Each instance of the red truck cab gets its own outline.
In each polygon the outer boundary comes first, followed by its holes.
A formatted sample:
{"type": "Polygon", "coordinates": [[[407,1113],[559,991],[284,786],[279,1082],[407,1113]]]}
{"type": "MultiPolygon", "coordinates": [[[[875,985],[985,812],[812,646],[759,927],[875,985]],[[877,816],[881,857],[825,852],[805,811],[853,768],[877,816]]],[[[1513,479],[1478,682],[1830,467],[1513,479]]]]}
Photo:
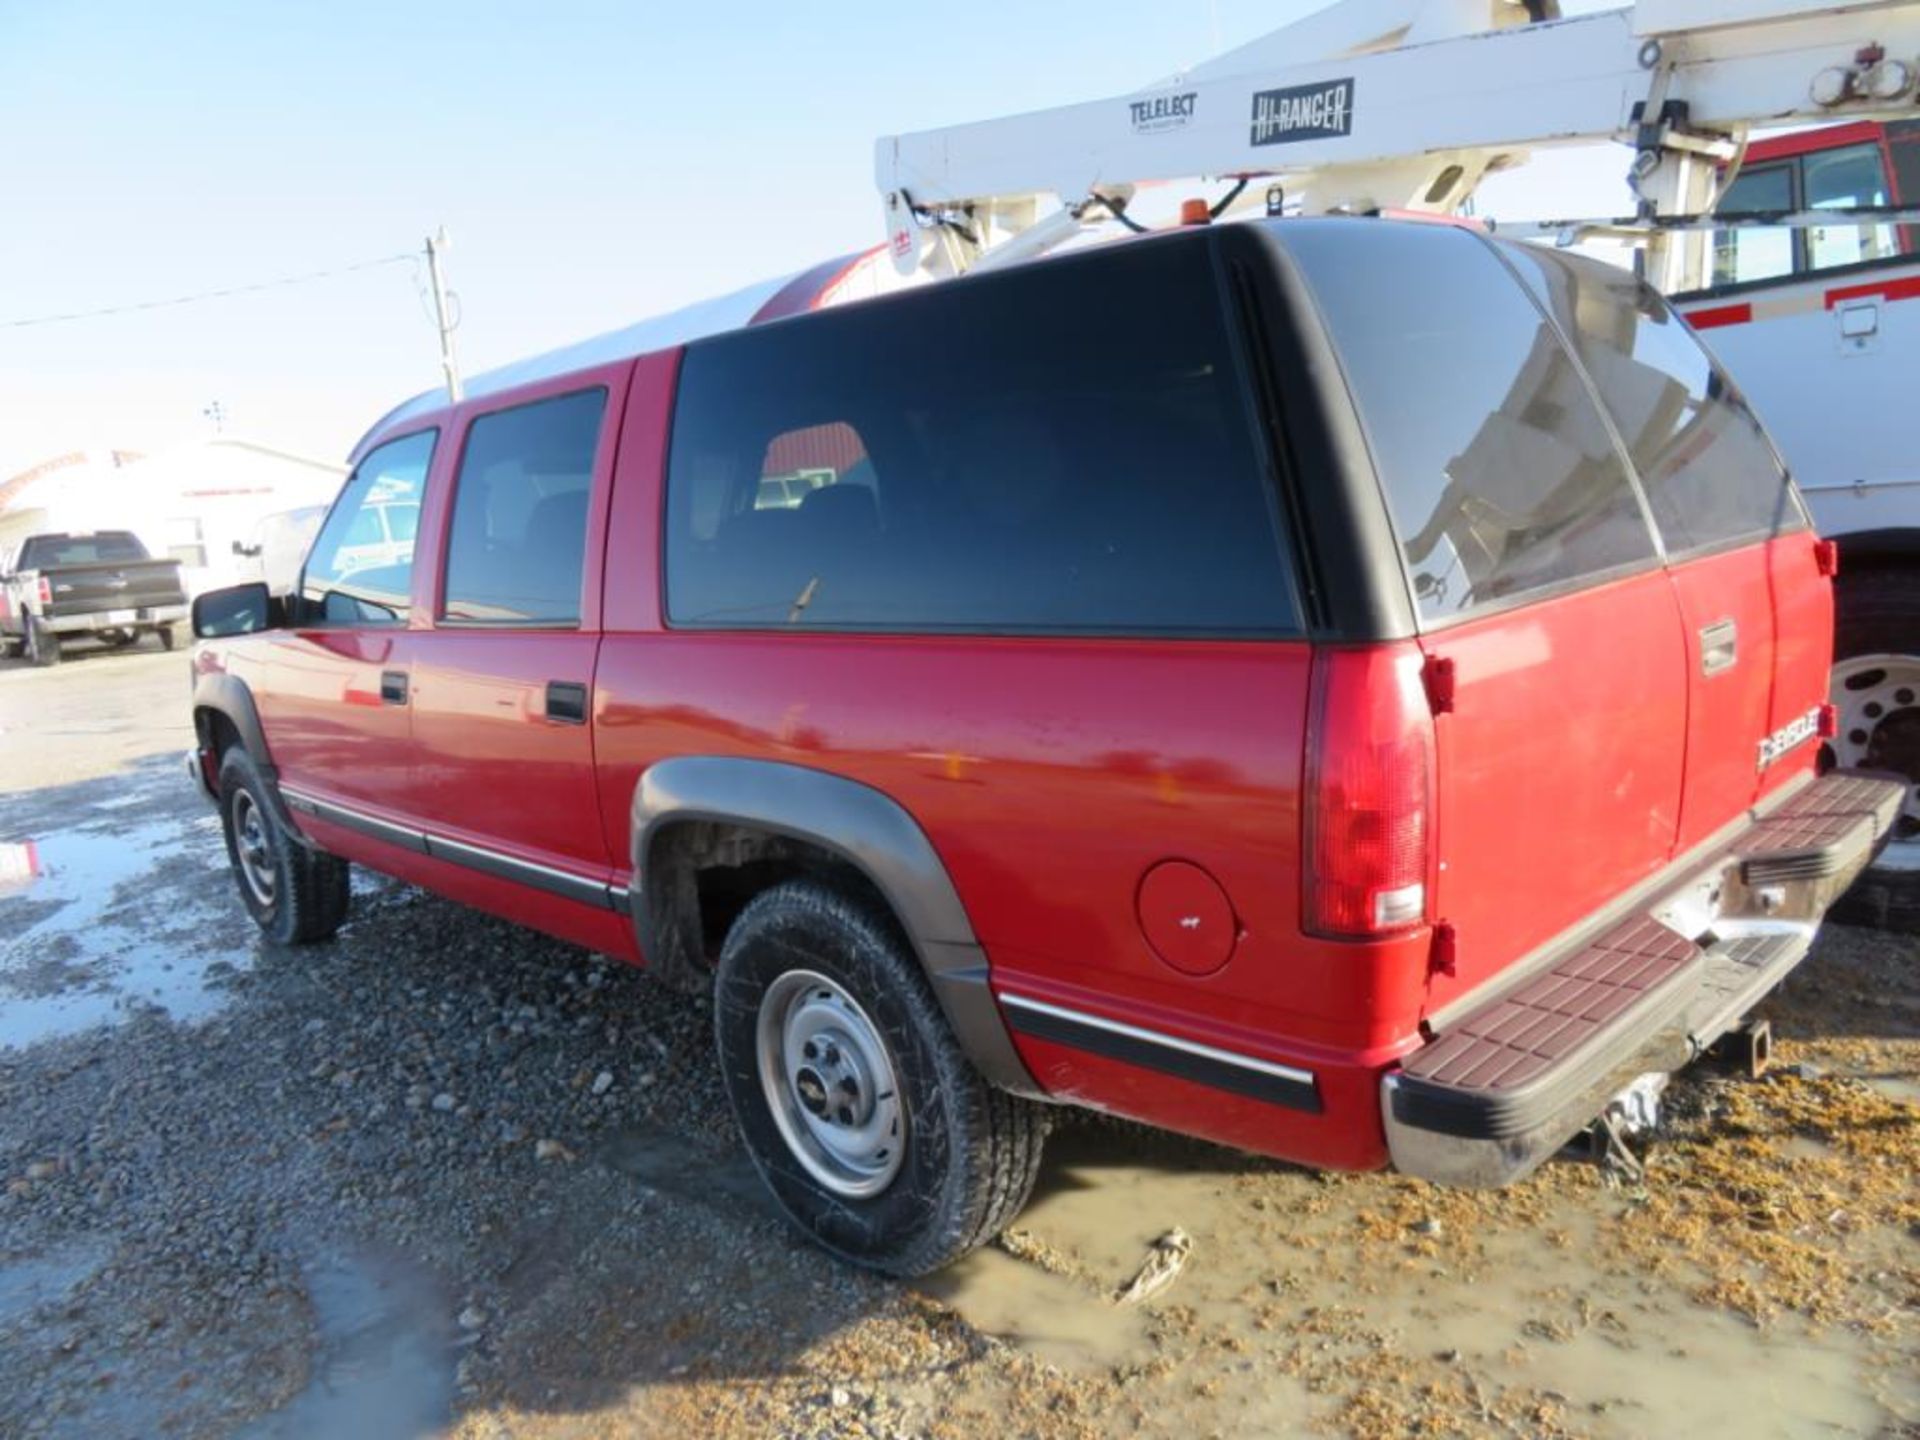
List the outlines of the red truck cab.
{"type": "Polygon", "coordinates": [[[1007,1224],[1032,1186],[1049,1101],[1087,1104],[1298,1162],[1490,1185],[1524,1177],[1642,1076],[1674,1070],[1738,1022],[1804,955],[1822,911],[1886,836],[1902,791],[1869,776],[1815,775],[1832,617],[1824,555],[1779,460],[1737,392],[1661,299],[1622,272],[1452,228],[1337,218],[1190,230],[810,314],[789,295],[744,327],[676,320],[398,410],[372,431],[285,607],[246,587],[199,604],[194,772],[221,805],[243,900],[280,940],[323,939],[344,916],[352,861],[715,992],[717,1047],[742,1134],[768,1185],[808,1234],[857,1261],[904,1274],[946,1264],[1007,1224]],[[420,506],[410,555],[342,560],[360,515],[386,505],[420,506]]]}

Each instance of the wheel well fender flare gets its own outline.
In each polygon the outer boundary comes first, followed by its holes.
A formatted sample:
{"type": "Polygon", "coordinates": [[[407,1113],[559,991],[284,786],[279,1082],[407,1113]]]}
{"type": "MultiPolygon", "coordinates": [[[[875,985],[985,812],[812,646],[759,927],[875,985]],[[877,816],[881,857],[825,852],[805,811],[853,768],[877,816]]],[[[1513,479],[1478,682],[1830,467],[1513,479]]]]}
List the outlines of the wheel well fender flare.
{"type": "Polygon", "coordinates": [[[988,963],[949,873],[923,829],[899,803],[878,789],[841,775],[785,762],[719,756],[682,756],[660,761],[642,773],[631,806],[632,879],[629,903],[642,955],[665,970],[686,962],[686,888],[694,866],[663,843],[680,826],[696,821],[739,827],[817,847],[860,872],[889,907],[904,931],[962,1047],[987,1079],[1002,1088],[1035,1097],[1042,1093],[1019,1058],[990,989],[988,963]]]}
{"type": "Polygon", "coordinates": [[[277,768],[273,764],[258,709],[248,684],[229,673],[218,672],[199,675],[194,687],[193,712],[196,737],[202,749],[210,751],[213,745],[212,717],[219,715],[231,725],[265,783],[270,812],[283,831],[303,845],[311,843],[300,829],[280,793],[277,768]]]}

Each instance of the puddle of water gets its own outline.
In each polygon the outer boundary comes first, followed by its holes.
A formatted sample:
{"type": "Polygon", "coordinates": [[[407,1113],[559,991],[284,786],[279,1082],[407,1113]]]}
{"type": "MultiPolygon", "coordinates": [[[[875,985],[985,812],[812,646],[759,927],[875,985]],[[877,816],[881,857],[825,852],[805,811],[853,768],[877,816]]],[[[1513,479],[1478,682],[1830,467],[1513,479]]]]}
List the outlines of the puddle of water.
{"type": "MultiPolygon", "coordinates": [[[[1863,1347],[1845,1331],[1810,1334],[1789,1320],[1759,1331],[1735,1315],[1697,1305],[1675,1292],[1659,1292],[1619,1273],[1601,1270],[1583,1257],[1591,1247],[1580,1240],[1546,1260],[1537,1238],[1502,1235],[1466,1284],[1429,1292],[1435,1330],[1463,1338],[1461,1348],[1474,1368],[1500,1382],[1556,1392],[1601,1435],[1674,1434],[1694,1440],[1748,1440],[1756,1434],[1874,1435],[1886,1416],[1868,1384],[1871,1371],[1863,1347]]],[[[1575,1215],[1570,1227],[1576,1237],[1593,1233],[1585,1215],[1575,1215]]]]}
{"type": "Polygon", "coordinates": [[[217,873],[227,869],[218,818],[186,803],[162,819],[128,821],[117,812],[154,800],[157,782],[150,779],[130,794],[110,795],[75,814],[66,826],[8,848],[32,862],[0,865],[0,1049],[17,1048],[126,1018],[154,1006],[178,1021],[205,1019],[225,1002],[211,972],[216,967],[249,968],[256,939],[217,873]]]}
{"type": "Polygon", "coordinates": [[[98,1268],[105,1253],[98,1245],[77,1244],[59,1248],[45,1254],[0,1263],[0,1330],[26,1318],[44,1306],[61,1303],[98,1268]]]}
{"type": "MultiPolygon", "coordinates": [[[[1915,1396],[1875,1394],[1904,1383],[1876,1369],[1867,1346],[1849,1331],[1808,1333],[1785,1321],[1761,1332],[1731,1314],[1695,1305],[1680,1286],[1602,1267],[1601,1229],[1612,1210],[1599,1198],[1552,1202],[1547,1212],[1489,1224],[1485,1234],[1383,1237],[1378,1217],[1390,1208],[1390,1182],[1348,1182],[1330,1190],[1312,1177],[1178,1148],[1145,1138],[1128,1137],[1113,1145],[1071,1134],[1043,1173],[1041,1194],[1016,1225],[1074,1273],[1062,1276],[998,1250],[985,1251],[922,1285],[973,1325],[1064,1367],[1108,1367],[1156,1354],[1177,1356],[1195,1387],[1221,1380],[1221,1402],[1247,1390],[1232,1379],[1239,1369],[1307,1341],[1324,1349],[1385,1345],[1420,1361],[1448,1350],[1493,1393],[1507,1386],[1558,1393],[1580,1429],[1604,1435],[1676,1434],[1698,1440],[1771,1434],[1869,1435],[1915,1396]],[[1108,1297],[1131,1276],[1148,1243],[1175,1224],[1194,1236],[1193,1258],[1173,1285],[1138,1309],[1116,1308],[1108,1297]],[[1237,1336],[1224,1351],[1183,1337],[1237,1336]],[[1171,1307],[1171,1335],[1154,1315],[1171,1307]]],[[[1211,1399],[1163,1422],[1205,1430],[1219,1420],[1211,1399]]],[[[1258,1384],[1290,1379],[1263,1366],[1258,1384]]]]}
{"type": "Polygon", "coordinates": [[[245,1440],[326,1440],[349,1436],[358,1440],[407,1440],[442,1429],[451,1412],[456,1359],[445,1302],[425,1276],[396,1258],[357,1253],[314,1262],[304,1276],[318,1334],[312,1377],[307,1387],[284,1407],[241,1432],[245,1440]]]}
{"type": "MultiPolygon", "coordinates": [[[[1156,1299],[1137,1307],[1116,1305],[1111,1298],[1133,1278],[1154,1240],[1176,1226],[1196,1237],[1197,1249],[1185,1272],[1162,1294],[1167,1302],[1189,1303],[1225,1279],[1201,1280],[1202,1271],[1220,1270],[1231,1249],[1210,1245],[1215,1233],[1222,1233],[1238,1158],[1209,1149],[1188,1155],[1184,1142],[1168,1137],[1164,1144],[1174,1155],[1169,1167],[1112,1162],[1110,1138],[1096,1129],[1057,1134],[1034,1198],[1015,1223],[1016,1232],[1042,1243],[1070,1273],[1058,1273],[999,1249],[987,1249],[920,1283],[921,1290],[955,1309],[977,1330],[1023,1346],[1062,1367],[1101,1368],[1143,1358],[1151,1349],[1148,1330],[1156,1299]]],[[[1230,1266],[1236,1294],[1248,1279],[1239,1266],[1230,1266]]],[[[1129,1136],[1122,1148],[1136,1152],[1142,1143],[1129,1136]]]]}

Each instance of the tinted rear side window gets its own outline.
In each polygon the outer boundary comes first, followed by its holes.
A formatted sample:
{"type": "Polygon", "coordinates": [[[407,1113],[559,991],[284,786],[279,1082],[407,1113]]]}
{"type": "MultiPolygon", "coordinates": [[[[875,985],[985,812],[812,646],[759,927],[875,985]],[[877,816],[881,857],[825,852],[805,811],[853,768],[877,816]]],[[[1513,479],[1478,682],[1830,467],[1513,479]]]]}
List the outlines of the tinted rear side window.
{"type": "Polygon", "coordinates": [[[447,557],[444,618],[469,622],[567,624],[579,621],[591,476],[607,392],[598,388],[535,402],[476,418],[469,429],[456,487],[447,557]]]}
{"type": "Polygon", "coordinates": [[[1236,371],[1207,246],[1189,238],[1058,260],[713,339],[691,347],[683,362],[669,468],[666,561],[669,618],[681,626],[1060,633],[1274,634],[1294,631],[1297,623],[1251,411],[1236,371]]]}
{"type": "Polygon", "coordinates": [[[1465,231],[1363,220],[1292,221],[1282,232],[1316,296],[1368,436],[1421,613],[1434,621],[1534,591],[1652,561],[1655,547],[1625,466],[1576,365],[1528,295],[1485,242],[1465,231]]]}
{"type": "Polygon", "coordinates": [[[1622,436],[1670,553],[1753,539],[1805,523],[1776,455],[1749,407],[1677,313],[1649,286],[1624,270],[1515,244],[1502,248],[1569,336],[1622,436]]]}

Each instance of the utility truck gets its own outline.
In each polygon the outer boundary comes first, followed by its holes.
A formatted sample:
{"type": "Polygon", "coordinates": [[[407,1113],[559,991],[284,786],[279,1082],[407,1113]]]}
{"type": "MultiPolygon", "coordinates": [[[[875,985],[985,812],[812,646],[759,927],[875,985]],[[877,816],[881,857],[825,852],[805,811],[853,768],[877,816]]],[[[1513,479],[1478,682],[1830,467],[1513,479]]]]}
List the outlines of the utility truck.
{"type": "MultiPolygon", "coordinates": [[[[1629,7],[1563,18],[1555,0],[1347,0],[1132,94],[879,140],[875,165],[896,281],[939,279],[1020,262],[1060,247],[1139,230],[1162,190],[1208,178],[1224,192],[1180,207],[1182,220],[1325,213],[1459,215],[1486,177],[1567,146],[1620,141],[1638,208],[1629,216],[1487,224],[1550,243],[1627,241],[1634,264],[1699,328],[1778,442],[1823,535],[1837,541],[1837,636],[1831,695],[1841,717],[1828,760],[1903,773],[1911,784],[1896,837],[1848,902],[1853,917],[1920,926],[1920,424],[1912,405],[1920,353],[1920,4],[1816,5],[1797,0],[1642,0],[1629,7]],[[1784,126],[1819,126],[1796,134],[1756,135],[1784,126]]],[[[1670,410],[1698,403],[1669,388],[1649,392],[1622,427],[1666,424],[1670,410]]],[[[1124,329],[1124,314],[1089,319],[1124,329]]]]}

